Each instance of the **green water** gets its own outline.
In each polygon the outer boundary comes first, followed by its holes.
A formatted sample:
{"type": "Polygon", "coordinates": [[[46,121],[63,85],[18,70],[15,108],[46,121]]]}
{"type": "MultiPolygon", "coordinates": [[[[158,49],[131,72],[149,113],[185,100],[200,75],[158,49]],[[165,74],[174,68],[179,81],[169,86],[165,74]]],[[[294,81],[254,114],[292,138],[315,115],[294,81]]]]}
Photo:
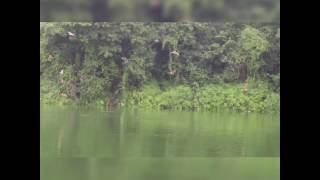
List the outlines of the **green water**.
{"type": "Polygon", "coordinates": [[[41,180],[276,180],[280,179],[280,124],[279,115],[269,115],[226,113],[177,112],[165,112],[130,110],[120,110],[109,112],[96,109],[84,109],[73,107],[62,107],[41,106],[40,150],[41,180]]]}

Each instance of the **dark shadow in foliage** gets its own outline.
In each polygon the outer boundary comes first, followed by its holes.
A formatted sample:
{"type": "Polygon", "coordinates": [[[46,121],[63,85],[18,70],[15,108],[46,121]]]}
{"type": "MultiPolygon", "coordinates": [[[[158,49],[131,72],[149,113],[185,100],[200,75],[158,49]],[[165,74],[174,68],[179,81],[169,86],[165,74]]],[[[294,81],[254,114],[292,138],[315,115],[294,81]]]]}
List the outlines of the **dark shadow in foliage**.
{"type": "Polygon", "coordinates": [[[54,35],[49,41],[48,46],[61,52],[63,52],[64,58],[65,59],[61,59],[62,63],[63,64],[72,66],[72,73],[75,78],[70,82],[70,92],[68,92],[72,98],[77,99],[81,98],[80,97],[80,71],[83,65],[83,62],[85,58],[85,49],[81,42],[75,37],[70,36],[67,32],[66,34],[62,35],[58,34],[54,35]]]}
{"type": "Polygon", "coordinates": [[[267,78],[272,89],[277,92],[280,92],[280,37],[277,37],[277,34],[276,37],[270,42],[272,42],[270,46],[267,51],[261,54],[261,59],[263,59],[264,63],[261,67],[259,71],[260,71],[259,74],[265,74],[266,77],[263,78],[267,78]]]}
{"type": "Polygon", "coordinates": [[[154,64],[152,69],[151,72],[154,78],[158,80],[161,80],[162,78],[167,76],[168,66],[170,55],[169,57],[170,50],[168,46],[164,46],[163,48],[163,44],[162,40],[158,40],[157,38],[152,44],[152,48],[156,53],[155,57],[154,58],[154,64]]]}
{"type": "Polygon", "coordinates": [[[112,108],[118,106],[119,102],[118,102],[120,98],[122,93],[122,89],[123,89],[125,85],[123,84],[126,82],[123,82],[127,64],[128,59],[132,50],[132,46],[131,41],[128,37],[125,37],[121,42],[121,53],[117,55],[115,59],[115,63],[117,64],[119,70],[119,74],[111,83],[111,92],[112,96],[108,104],[109,107],[112,108]]]}

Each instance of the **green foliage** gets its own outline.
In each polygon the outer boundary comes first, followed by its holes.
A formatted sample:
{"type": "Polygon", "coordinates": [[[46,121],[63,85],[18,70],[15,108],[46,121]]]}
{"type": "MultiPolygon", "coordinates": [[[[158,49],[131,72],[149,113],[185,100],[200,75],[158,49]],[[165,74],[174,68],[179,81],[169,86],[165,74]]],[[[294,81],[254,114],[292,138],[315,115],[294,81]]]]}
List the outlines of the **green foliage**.
{"type": "Polygon", "coordinates": [[[208,78],[206,70],[198,67],[195,65],[191,63],[189,63],[184,67],[185,73],[185,77],[188,83],[189,82],[191,85],[194,81],[195,82],[199,84],[202,85],[209,80],[208,79],[208,78]]]}
{"type": "Polygon", "coordinates": [[[250,26],[246,26],[240,35],[240,44],[243,50],[249,53],[248,56],[250,59],[257,60],[262,52],[264,52],[268,46],[268,42],[266,39],[265,35],[260,31],[250,26]]]}
{"type": "Polygon", "coordinates": [[[40,87],[40,102],[44,104],[59,104],[61,105],[72,104],[72,101],[65,96],[65,94],[61,93],[58,86],[54,83],[55,82],[45,80],[41,80],[40,87]]]}
{"type": "MultiPolygon", "coordinates": [[[[264,25],[251,25],[227,23],[223,24],[205,23],[136,23],[131,22],[119,23],[40,23],[40,77],[44,84],[42,88],[51,88],[55,91],[41,91],[42,97],[41,101],[61,98],[86,104],[96,103],[102,106],[108,104],[112,100],[120,99],[126,101],[126,96],[132,105],[139,102],[140,106],[162,109],[205,109],[212,110],[220,106],[242,111],[246,109],[257,111],[264,109],[263,105],[251,105],[245,104],[253,101],[249,95],[243,95],[243,99],[236,97],[234,101],[240,100],[240,104],[232,101],[233,97],[225,98],[220,101],[227,104],[216,104],[208,105],[203,98],[215,101],[206,95],[211,93],[205,91],[205,87],[216,92],[215,86],[221,86],[225,83],[234,83],[235,87],[249,79],[253,79],[257,82],[269,82],[266,86],[274,91],[279,92],[280,88],[280,30],[278,26],[264,25]],[[178,51],[179,55],[171,55],[172,50],[178,51]],[[68,32],[74,33],[76,37],[68,37],[68,32]]],[[[231,90],[227,88],[229,94],[235,94],[240,92],[231,90]]]]}
{"type": "Polygon", "coordinates": [[[265,34],[264,34],[260,31],[250,26],[248,26],[241,32],[240,39],[240,44],[241,48],[240,48],[246,56],[246,63],[248,63],[250,73],[254,74],[252,75],[254,76],[261,65],[261,63],[259,60],[260,55],[265,51],[266,51],[269,45],[269,43],[266,39],[265,34]]]}
{"type": "Polygon", "coordinates": [[[228,56],[231,60],[230,66],[232,69],[230,73],[234,73],[233,78],[241,80],[246,80],[248,76],[254,77],[254,78],[258,75],[258,71],[263,64],[263,62],[260,58],[261,54],[267,50],[269,43],[266,38],[265,34],[252,26],[246,25],[244,29],[240,33],[238,42],[234,44],[231,51],[228,56]]]}
{"type": "Polygon", "coordinates": [[[127,102],[129,107],[134,107],[155,109],[164,110],[162,109],[177,110],[203,110],[207,111],[228,110],[232,110],[242,112],[279,112],[280,98],[279,94],[269,90],[267,84],[262,82],[251,82],[247,92],[243,92],[243,85],[239,84],[229,84],[215,85],[217,84],[203,86],[195,91],[193,91],[191,86],[180,85],[175,87],[171,87],[166,90],[162,91],[154,85],[152,86],[149,85],[139,91],[135,91],[130,94],[127,102]]]}
{"type": "Polygon", "coordinates": [[[269,82],[270,86],[271,87],[273,91],[278,92],[280,92],[280,76],[279,74],[277,75],[270,75],[270,78],[269,82]]]}

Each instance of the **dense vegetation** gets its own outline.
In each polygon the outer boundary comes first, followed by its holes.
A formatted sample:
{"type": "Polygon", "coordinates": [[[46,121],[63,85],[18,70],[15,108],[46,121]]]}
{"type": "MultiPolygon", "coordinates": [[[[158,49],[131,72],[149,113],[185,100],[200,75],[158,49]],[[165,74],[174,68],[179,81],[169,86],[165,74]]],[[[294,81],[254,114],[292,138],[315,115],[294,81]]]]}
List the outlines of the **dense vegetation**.
{"type": "Polygon", "coordinates": [[[280,27],[276,25],[265,24],[199,23],[126,23],[40,23],[40,55],[41,103],[69,103],[78,102],[82,104],[90,104],[95,103],[109,107],[122,106],[161,109],[196,110],[207,110],[230,109],[240,111],[279,111],[280,71],[280,27]]]}

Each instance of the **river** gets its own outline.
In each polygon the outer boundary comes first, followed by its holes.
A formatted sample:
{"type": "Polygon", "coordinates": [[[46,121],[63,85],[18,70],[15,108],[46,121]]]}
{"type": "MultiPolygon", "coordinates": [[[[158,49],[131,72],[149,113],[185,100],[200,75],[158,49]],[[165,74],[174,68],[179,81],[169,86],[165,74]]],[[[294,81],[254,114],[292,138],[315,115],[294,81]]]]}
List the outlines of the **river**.
{"type": "Polygon", "coordinates": [[[40,174],[41,180],[179,180],[280,180],[280,122],[279,115],[261,114],[221,113],[203,112],[183,112],[169,111],[161,112],[157,111],[129,110],[124,109],[112,111],[106,111],[98,109],[74,107],[41,106],[40,131],[40,174]]]}

